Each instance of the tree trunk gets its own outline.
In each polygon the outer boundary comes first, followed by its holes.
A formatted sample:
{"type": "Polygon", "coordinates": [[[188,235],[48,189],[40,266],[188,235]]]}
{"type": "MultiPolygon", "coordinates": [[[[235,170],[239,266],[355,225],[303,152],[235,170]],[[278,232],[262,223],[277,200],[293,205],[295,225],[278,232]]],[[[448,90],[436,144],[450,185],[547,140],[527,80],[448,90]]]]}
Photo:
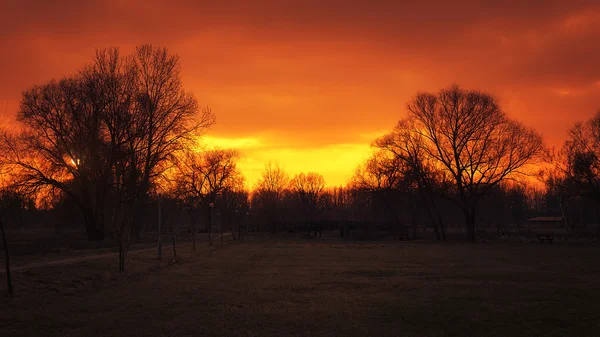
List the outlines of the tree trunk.
{"type": "Polygon", "coordinates": [[[437,241],[441,241],[442,240],[440,230],[439,225],[437,221],[434,217],[432,222],[437,241]]]}
{"type": "Polygon", "coordinates": [[[119,241],[119,272],[123,272],[124,270],[124,253],[122,239],[120,243],[119,241]]]}
{"type": "Polygon", "coordinates": [[[464,210],[467,230],[467,240],[471,242],[475,242],[476,241],[475,230],[475,209],[473,208],[468,208],[464,210]]]}
{"type": "Polygon", "coordinates": [[[436,240],[439,241],[444,240],[444,236],[443,235],[441,226],[440,221],[438,221],[439,214],[440,213],[435,210],[435,206],[431,202],[430,204],[426,198],[423,199],[427,202],[426,206],[428,210],[429,219],[430,219],[436,236],[436,240]]]}
{"type": "Polygon", "coordinates": [[[196,249],[195,232],[195,220],[193,217],[192,220],[191,226],[192,232],[192,251],[195,251],[196,249]]]}
{"type": "Polygon", "coordinates": [[[229,227],[232,237],[233,240],[237,240],[236,239],[234,232],[234,229],[230,221],[229,223],[229,227]]]}
{"type": "Polygon", "coordinates": [[[223,226],[221,221],[219,221],[220,238],[221,240],[221,247],[223,247],[223,226]]]}
{"type": "Polygon", "coordinates": [[[209,210],[209,214],[207,228],[208,237],[209,245],[213,246],[212,245],[212,207],[210,207],[209,210]]]}
{"type": "Polygon", "coordinates": [[[559,206],[561,213],[562,217],[563,216],[565,224],[565,229],[570,232],[571,231],[571,227],[568,220],[565,207],[562,196],[559,196],[559,206]]]}
{"type": "Polygon", "coordinates": [[[174,260],[177,260],[176,249],[176,245],[175,232],[174,228],[171,228],[172,243],[174,260]]]}
{"type": "Polygon", "coordinates": [[[442,215],[438,213],[438,222],[440,230],[441,236],[442,241],[446,241],[447,237],[446,236],[445,225],[441,216],[442,215]]]}
{"type": "Polygon", "coordinates": [[[0,222],[0,229],[2,236],[2,241],[4,249],[5,257],[5,268],[7,280],[7,288],[9,293],[11,297],[14,296],[12,281],[12,279],[10,271],[10,259],[9,248],[8,248],[6,236],[4,228],[4,223],[1,219],[0,222]]]}
{"type": "Polygon", "coordinates": [[[104,240],[105,236],[104,231],[98,228],[98,224],[94,217],[93,212],[89,211],[83,211],[85,227],[86,227],[86,233],[89,241],[100,241],[104,240]]]}
{"type": "Polygon", "coordinates": [[[100,241],[104,240],[104,232],[97,228],[96,228],[94,224],[86,224],[86,232],[88,239],[88,241],[100,241]]]}
{"type": "Polygon", "coordinates": [[[159,196],[158,203],[158,214],[157,235],[157,257],[159,260],[162,259],[162,246],[161,233],[162,227],[161,229],[162,219],[162,208],[160,198],[159,196]]]}
{"type": "Polygon", "coordinates": [[[417,224],[416,219],[413,212],[412,220],[413,234],[412,239],[415,240],[416,240],[417,232],[417,224]]]}

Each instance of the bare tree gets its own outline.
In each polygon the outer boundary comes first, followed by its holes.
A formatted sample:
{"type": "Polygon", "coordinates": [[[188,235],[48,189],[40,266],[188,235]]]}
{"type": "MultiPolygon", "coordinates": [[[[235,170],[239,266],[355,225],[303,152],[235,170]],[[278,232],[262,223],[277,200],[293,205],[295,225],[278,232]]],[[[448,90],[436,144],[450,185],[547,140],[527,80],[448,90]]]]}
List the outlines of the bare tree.
{"type": "Polygon", "coordinates": [[[325,182],[324,178],[321,174],[313,172],[307,173],[300,173],[296,175],[291,179],[290,184],[290,188],[296,195],[300,199],[306,201],[306,204],[312,203],[312,204],[316,205],[318,201],[318,198],[324,189],[325,187],[325,182]]]}
{"type": "Polygon", "coordinates": [[[566,223],[566,228],[570,230],[574,227],[572,208],[577,204],[580,210],[581,222],[583,222],[583,199],[587,199],[597,204],[600,203],[600,111],[586,122],[579,122],[570,130],[568,138],[560,151],[552,156],[552,166],[543,171],[542,177],[547,187],[547,196],[554,199],[566,223]]]}
{"type": "Polygon", "coordinates": [[[403,223],[399,218],[400,203],[402,199],[400,195],[402,192],[406,191],[404,163],[393,156],[389,152],[378,150],[362,165],[357,168],[354,175],[351,180],[350,186],[360,192],[364,193],[367,200],[369,200],[371,207],[382,205],[384,209],[382,213],[390,214],[397,227],[402,227],[403,223]]]}
{"type": "Polygon", "coordinates": [[[171,240],[173,255],[173,261],[177,261],[176,240],[178,226],[177,225],[177,220],[180,213],[182,209],[181,200],[177,198],[177,195],[173,193],[175,190],[166,190],[166,192],[160,196],[161,217],[160,221],[164,224],[166,224],[166,226],[171,235],[171,240]]]}
{"type": "Polygon", "coordinates": [[[478,201],[492,188],[505,179],[516,179],[520,176],[526,175],[528,166],[539,161],[545,153],[542,137],[538,133],[516,121],[512,120],[501,110],[496,98],[491,95],[480,91],[464,90],[455,85],[434,94],[428,93],[418,93],[407,105],[410,116],[414,121],[411,126],[412,131],[421,138],[422,148],[427,156],[444,171],[447,177],[453,181],[453,200],[464,214],[468,237],[471,241],[475,241],[475,231],[476,213],[478,201]]]}
{"type": "Polygon", "coordinates": [[[225,188],[221,194],[220,203],[219,203],[222,215],[222,219],[227,223],[233,239],[236,240],[234,225],[237,224],[238,236],[241,240],[242,236],[241,225],[239,221],[242,214],[246,212],[248,207],[248,193],[244,190],[243,180],[239,179],[232,185],[225,188]]]}
{"type": "Polygon", "coordinates": [[[212,213],[217,200],[227,188],[239,185],[243,178],[237,167],[236,163],[239,155],[237,151],[232,149],[218,149],[202,152],[188,152],[178,163],[175,177],[178,193],[198,202],[207,210],[208,214],[207,233],[208,231],[209,244],[212,244],[212,213]]]}
{"type": "MultiPolygon", "coordinates": [[[[12,297],[14,294],[12,279],[10,268],[10,255],[5,228],[5,218],[7,213],[19,206],[19,201],[20,197],[17,191],[9,186],[4,186],[0,191],[0,233],[2,237],[2,244],[4,248],[6,280],[8,292],[12,297]]],[[[1,179],[8,179],[4,174],[0,175],[1,179]]]]}
{"type": "Polygon", "coordinates": [[[2,237],[2,244],[4,249],[5,263],[5,268],[7,287],[10,296],[14,295],[12,279],[10,267],[10,253],[8,245],[8,241],[4,225],[6,213],[10,211],[10,209],[14,208],[15,202],[18,201],[19,197],[16,191],[13,187],[6,183],[12,180],[9,176],[10,171],[0,153],[0,182],[2,185],[0,188],[0,233],[2,237]]]}
{"type": "Polygon", "coordinates": [[[413,214],[416,208],[424,208],[426,213],[434,228],[438,240],[445,240],[445,228],[438,204],[438,196],[443,195],[448,182],[445,178],[443,173],[433,163],[424,150],[422,138],[419,134],[414,132],[415,128],[415,118],[406,118],[399,121],[395,128],[389,133],[377,139],[372,145],[377,150],[376,155],[383,158],[384,169],[381,173],[394,174],[395,178],[387,184],[387,188],[402,187],[415,190],[421,200],[422,206],[414,204],[417,200],[413,200],[413,214]]]}
{"type": "Polygon", "coordinates": [[[281,195],[287,186],[289,182],[289,177],[285,172],[278,164],[274,164],[270,161],[265,167],[265,169],[256,184],[255,190],[260,190],[269,192],[277,195],[281,195]]]}
{"type": "Polygon", "coordinates": [[[5,268],[7,287],[10,296],[14,296],[14,290],[10,266],[10,254],[5,226],[7,215],[14,212],[21,212],[25,204],[25,196],[22,190],[20,190],[18,184],[14,184],[15,178],[15,171],[17,168],[12,165],[8,157],[12,140],[7,130],[6,125],[3,119],[0,123],[0,232],[5,260],[5,268]]]}
{"type": "Polygon", "coordinates": [[[186,148],[212,124],[214,117],[209,110],[199,110],[193,96],[183,92],[180,82],[178,57],[167,55],[166,50],[143,45],[131,56],[121,56],[118,49],[102,50],[97,52],[93,63],[86,66],[75,75],[60,81],[34,87],[24,93],[18,117],[23,131],[10,148],[12,162],[20,168],[20,186],[32,190],[57,191],[71,198],[83,213],[89,240],[102,240],[107,231],[117,243],[119,250],[119,270],[124,271],[124,258],[136,218],[136,209],[147,197],[151,182],[170,166],[176,154],[186,148]]]}
{"type": "Polygon", "coordinates": [[[301,173],[294,176],[290,181],[290,189],[295,198],[299,201],[305,210],[308,220],[314,221],[319,205],[320,198],[325,187],[325,181],[323,175],[313,172],[301,173]]]}
{"type": "Polygon", "coordinates": [[[132,56],[136,77],[138,104],[141,126],[144,130],[143,137],[140,141],[141,171],[141,191],[140,205],[145,206],[151,181],[172,165],[175,156],[180,155],[194,146],[199,138],[215,121],[214,116],[209,108],[199,109],[198,104],[193,94],[184,90],[181,78],[181,63],[178,55],[169,53],[166,48],[153,47],[152,45],[143,45],[138,47],[132,56]]]}
{"type": "Polygon", "coordinates": [[[121,178],[127,176],[128,181],[136,181],[135,191],[129,191],[134,210],[140,202],[146,199],[151,181],[169,166],[176,153],[186,148],[214,122],[214,116],[208,109],[200,110],[192,95],[183,91],[180,79],[180,66],[178,57],[169,55],[165,49],[142,46],[132,56],[121,56],[117,48],[98,51],[93,63],[86,66],[74,76],[29,89],[24,93],[18,117],[23,130],[12,152],[15,162],[23,168],[22,182],[24,186],[36,189],[58,190],[71,198],[84,214],[89,240],[100,240],[105,237],[105,213],[111,185],[116,181],[116,167],[120,165],[121,178]]]}
{"type": "Polygon", "coordinates": [[[577,190],[577,194],[591,199],[600,202],[600,111],[585,123],[577,123],[573,129],[569,132],[569,138],[565,143],[559,157],[555,161],[555,166],[561,171],[566,183],[570,183],[577,190]]]}
{"type": "Polygon", "coordinates": [[[275,230],[276,224],[282,221],[281,216],[281,203],[286,189],[288,188],[290,179],[285,171],[277,164],[269,162],[266,166],[255,186],[253,195],[254,203],[266,219],[265,220],[269,225],[271,231],[275,230]]]}

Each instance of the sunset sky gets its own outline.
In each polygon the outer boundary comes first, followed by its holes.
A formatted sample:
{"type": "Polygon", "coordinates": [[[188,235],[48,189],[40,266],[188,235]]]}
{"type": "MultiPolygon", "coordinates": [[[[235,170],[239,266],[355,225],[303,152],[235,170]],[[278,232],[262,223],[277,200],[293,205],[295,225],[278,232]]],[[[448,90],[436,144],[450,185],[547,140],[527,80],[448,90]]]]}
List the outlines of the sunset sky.
{"type": "Polygon", "coordinates": [[[479,89],[495,93],[509,115],[541,131],[551,146],[560,146],[569,128],[577,121],[589,118],[600,108],[600,1],[426,1],[327,1],[323,0],[237,1],[158,1],[2,0],[0,6],[0,103],[11,115],[18,109],[20,93],[28,87],[70,74],[91,60],[96,48],[118,47],[129,53],[136,45],[148,43],[167,47],[181,56],[185,87],[194,93],[201,105],[210,106],[218,119],[205,140],[208,146],[238,147],[243,155],[240,166],[251,188],[268,160],[277,162],[290,174],[309,171],[321,172],[329,185],[343,185],[359,163],[369,155],[369,143],[378,135],[391,129],[405,113],[405,104],[418,90],[434,91],[455,83],[469,89],[479,89]]]}

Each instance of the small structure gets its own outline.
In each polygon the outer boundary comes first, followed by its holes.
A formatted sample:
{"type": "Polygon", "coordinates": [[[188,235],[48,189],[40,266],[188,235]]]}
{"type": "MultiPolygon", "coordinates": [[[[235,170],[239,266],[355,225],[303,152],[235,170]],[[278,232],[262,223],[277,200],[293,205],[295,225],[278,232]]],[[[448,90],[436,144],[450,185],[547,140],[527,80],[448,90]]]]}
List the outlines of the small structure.
{"type": "Polygon", "coordinates": [[[566,224],[564,217],[560,216],[558,217],[536,217],[526,220],[527,226],[530,230],[535,231],[545,231],[557,229],[564,229],[566,224]]]}

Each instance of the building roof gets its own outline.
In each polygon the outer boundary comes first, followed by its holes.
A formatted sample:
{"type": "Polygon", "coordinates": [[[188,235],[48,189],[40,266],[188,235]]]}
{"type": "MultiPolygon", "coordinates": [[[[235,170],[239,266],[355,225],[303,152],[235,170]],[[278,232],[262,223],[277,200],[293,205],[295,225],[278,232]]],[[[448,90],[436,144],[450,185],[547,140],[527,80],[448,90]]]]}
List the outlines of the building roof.
{"type": "Polygon", "coordinates": [[[527,220],[527,221],[532,222],[555,222],[562,221],[565,219],[561,216],[557,217],[546,217],[540,216],[542,217],[535,217],[527,220]]]}

